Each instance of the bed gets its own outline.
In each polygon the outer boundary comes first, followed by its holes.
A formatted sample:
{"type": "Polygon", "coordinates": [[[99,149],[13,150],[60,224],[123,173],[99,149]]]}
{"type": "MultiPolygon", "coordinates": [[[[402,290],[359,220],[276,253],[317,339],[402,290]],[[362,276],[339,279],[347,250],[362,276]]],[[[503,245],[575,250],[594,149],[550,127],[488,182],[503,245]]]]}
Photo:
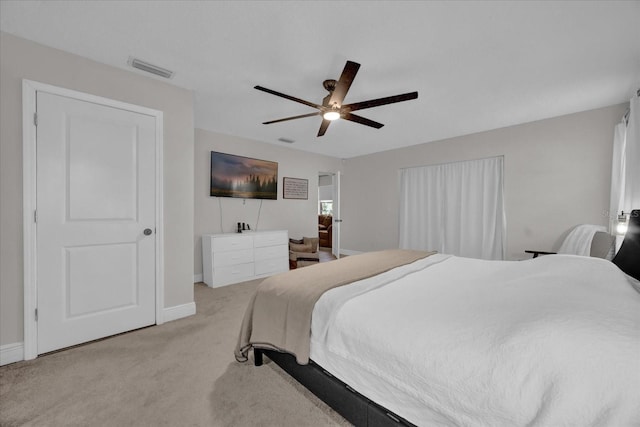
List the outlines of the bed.
{"type": "Polygon", "coordinates": [[[409,425],[444,426],[625,426],[640,425],[640,284],[639,210],[632,212],[628,234],[614,262],[598,258],[568,255],[552,255],[524,261],[484,261],[441,254],[392,251],[360,255],[275,276],[262,282],[247,311],[236,351],[236,359],[245,361],[252,347],[257,366],[265,354],[357,426],[409,425]],[[398,258],[386,265],[380,258],[398,258]],[[326,278],[338,276],[337,285],[326,278]],[[270,297],[261,296],[263,285],[270,297]],[[355,271],[355,279],[344,275],[355,271]]]}

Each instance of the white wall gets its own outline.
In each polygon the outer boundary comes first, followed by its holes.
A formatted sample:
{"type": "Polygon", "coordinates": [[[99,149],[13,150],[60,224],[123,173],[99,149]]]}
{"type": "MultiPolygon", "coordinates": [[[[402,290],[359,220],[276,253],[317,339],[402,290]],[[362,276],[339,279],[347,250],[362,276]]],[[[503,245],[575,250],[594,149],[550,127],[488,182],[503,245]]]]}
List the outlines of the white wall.
{"type": "Polygon", "coordinates": [[[40,45],[5,33],[0,33],[0,164],[1,168],[0,195],[0,346],[23,342],[23,287],[22,196],[22,79],[28,79],[164,111],[164,171],[165,307],[172,307],[193,302],[192,268],[193,262],[193,246],[192,242],[193,224],[193,97],[191,92],[139,74],[104,65],[84,58],[40,45]]]}
{"type": "Polygon", "coordinates": [[[193,267],[194,277],[200,280],[202,272],[202,261],[201,238],[202,234],[226,232],[234,232],[237,222],[249,223],[254,230],[259,211],[259,230],[284,229],[289,230],[289,236],[295,238],[317,236],[318,188],[318,173],[342,171],[342,160],[335,158],[296,150],[288,147],[262,143],[242,138],[196,129],[195,133],[194,172],[195,204],[194,227],[194,251],[195,255],[193,267]],[[215,151],[278,162],[278,199],[261,201],[254,199],[241,199],[209,196],[210,152],[215,151]],[[308,200],[283,199],[282,194],[283,177],[308,179],[308,200]]]}
{"type": "Polygon", "coordinates": [[[398,247],[398,170],[402,168],[505,155],[505,205],[507,220],[507,259],[527,259],[524,249],[556,250],[568,231],[574,226],[581,223],[608,225],[607,212],[609,201],[613,130],[629,105],[624,104],[430,143],[345,160],[345,171],[342,181],[342,226],[341,247],[346,250],[367,251],[398,247]]]}

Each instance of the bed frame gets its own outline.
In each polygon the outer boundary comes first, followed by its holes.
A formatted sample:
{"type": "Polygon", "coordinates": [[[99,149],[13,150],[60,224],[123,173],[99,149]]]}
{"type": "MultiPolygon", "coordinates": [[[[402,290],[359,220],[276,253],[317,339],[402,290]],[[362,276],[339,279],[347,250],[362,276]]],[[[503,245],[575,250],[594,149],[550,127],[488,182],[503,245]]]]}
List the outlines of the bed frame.
{"type": "Polygon", "coordinates": [[[291,354],[265,349],[253,348],[255,366],[261,366],[263,362],[263,355],[265,355],[306,388],[355,426],[360,427],[416,427],[414,424],[361,395],[348,385],[338,379],[311,360],[308,365],[299,365],[291,354]]]}

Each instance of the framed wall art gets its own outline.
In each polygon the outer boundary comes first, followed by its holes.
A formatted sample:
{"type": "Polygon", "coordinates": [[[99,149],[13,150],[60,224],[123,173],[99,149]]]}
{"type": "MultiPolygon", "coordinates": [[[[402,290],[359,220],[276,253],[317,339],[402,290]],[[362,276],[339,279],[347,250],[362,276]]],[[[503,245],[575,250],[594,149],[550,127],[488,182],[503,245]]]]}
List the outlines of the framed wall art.
{"type": "Polygon", "coordinates": [[[291,199],[308,200],[308,180],[299,178],[283,177],[283,199],[291,199]]]}

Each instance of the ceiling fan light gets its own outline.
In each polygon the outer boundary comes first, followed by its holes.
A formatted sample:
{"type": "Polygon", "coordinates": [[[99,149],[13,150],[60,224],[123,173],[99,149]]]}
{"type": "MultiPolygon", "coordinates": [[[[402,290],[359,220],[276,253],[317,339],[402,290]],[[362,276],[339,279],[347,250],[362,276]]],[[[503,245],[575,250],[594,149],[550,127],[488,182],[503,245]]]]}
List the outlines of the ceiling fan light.
{"type": "Polygon", "coordinates": [[[323,114],[323,118],[327,120],[332,121],[340,118],[340,113],[337,111],[328,111],[323,114]]]}

